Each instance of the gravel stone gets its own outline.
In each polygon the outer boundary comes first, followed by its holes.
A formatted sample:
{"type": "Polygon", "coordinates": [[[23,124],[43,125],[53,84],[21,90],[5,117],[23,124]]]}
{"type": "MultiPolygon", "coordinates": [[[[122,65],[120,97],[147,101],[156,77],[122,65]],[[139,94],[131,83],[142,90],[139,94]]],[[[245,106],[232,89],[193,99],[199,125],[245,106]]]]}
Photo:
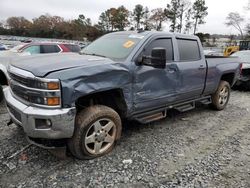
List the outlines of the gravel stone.
{"type": "Polygon", "coordinates": [[[183,113],[169,112],[166,119],[156,122],[144,125],[134,122],[126,122],[123,127],[122,137],[120,142],[111,153],[98,159],[81,161],[70,157],[64,160],[59,159],[46,150],[33,146],[28,147],[25,151],[25,158],[21,157],[21,153],[9,158],[18,151],[30,144],[26,140],[22,129],[13,124],[8,127],[5,126],[9,119],[6,109],[2,104],[0,107],[0,187],[23,187],[27,188],[54,187],[113,187],[124,188],[129,187],[133,188],[148,187],[199,187],[250,187],[250,162],[249,158],[250,154],[250,92],[240,91],[233,91],[228,105],[226,109],[222,111],[213,111],[207,106],[201,106],[191,111],[183,113]]]}

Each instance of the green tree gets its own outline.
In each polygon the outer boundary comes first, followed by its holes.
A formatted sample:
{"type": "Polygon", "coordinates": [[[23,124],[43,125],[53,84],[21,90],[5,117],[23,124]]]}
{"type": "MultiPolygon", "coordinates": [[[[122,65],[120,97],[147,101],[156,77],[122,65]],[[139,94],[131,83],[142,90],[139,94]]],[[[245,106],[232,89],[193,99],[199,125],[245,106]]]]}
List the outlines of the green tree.
{"type": "Polygon", "coordinates": [[[115,13],[114,18],[115,24],[115,28],[116,28],[121,31],[123,31],[125,28],[126,27],[129,25],[128,16],[129,18],[129,10],[128,10],[123,6],[119,6],[121,7],[118,7],[115,13]]]}
{"type": "Polygon", "coordinates": [[[111,29],[111,22],[110,13],[107,9],[107,11],[101,13],[101,15],[99,17],[98,27],[103,31],[105,32],[109,32],[111,29]]]}
{"type": "Polygon", "coordinates": [[[177,18],[179,6],[179,0],[171,0],[170,4],[167,4],[167,8],[164,10],[165,14],[165,15],[169,20],[171,22],[170,26],[170,30],[171,32],[175,32],[177,28],[177,18]]]}
{"type": "Polygon", "coordinates": [[[107,32],[114,31],[115,28],[117,24],[117,16],[118,10],[115,8],[111,8],[101,13],[101,15],[99,17],[99,22],[98,24],[103,31],[107,32]]]}
{"type": "Polygon", "coordinates": [[[144,10],[143,6],[141,4],[137,4],[134,9],[132,14],[134,21],[135,19],[136,25],[137,30],[140,29],[140,25],[142,22],[143,17],[145,13],[144,10]]]}
{"type": "Polygon", "coordinates": [[[205,18],[208,14],[207,10],[208,8],[205,4],[205,0],[196,0],[193,5],[192,10],[193,8],[193,17],[192,17],[194,21],[194,30],[193,32],[195,35],[198,25],[204,24],[205,22],[205,18]]]}
{"type": "Polygon", "coordinates": [[[152,24],[150,22],[150,15],[151,17],[150,13],[151,13],[148,8],[149,7],[145,7],[144,10],[143,20],[142,23],[145,31],[146,30],[151,30],[152,26],[152,24]]]}

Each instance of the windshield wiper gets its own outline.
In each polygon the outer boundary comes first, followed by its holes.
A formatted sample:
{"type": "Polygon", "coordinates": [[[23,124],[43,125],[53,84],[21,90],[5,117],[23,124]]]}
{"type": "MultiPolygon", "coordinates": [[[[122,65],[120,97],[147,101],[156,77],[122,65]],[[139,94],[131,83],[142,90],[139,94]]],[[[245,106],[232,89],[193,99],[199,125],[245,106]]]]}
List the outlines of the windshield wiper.
{"type": "Polygon", "coordinates": [[[81,55],[89,55],[102,57],[106,58],[106,56],[93,53],[88,53],[80,52],[81,55]]]}

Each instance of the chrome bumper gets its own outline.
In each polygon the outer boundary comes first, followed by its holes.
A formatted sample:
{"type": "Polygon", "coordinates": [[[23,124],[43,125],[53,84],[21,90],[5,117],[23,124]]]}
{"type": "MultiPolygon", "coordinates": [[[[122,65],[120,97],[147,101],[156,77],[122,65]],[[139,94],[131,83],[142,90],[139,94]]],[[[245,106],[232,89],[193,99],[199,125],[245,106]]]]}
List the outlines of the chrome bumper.
{"type": "Polygon", "coordinates": [[[75,108],[50,109],[39,108],[37,107],[28,106],[22,103],[13,97],[10,91],[10,87],[4,88],[4,92],[7,108],[11,118],[15,124],[22,126],[27,136],[35,138],[55,139],[68,138],[72,137],[74,130],[74,126],[76,110],[75,108]],[[38,120],[47,120],[51,122],[51,126],[47,127],[38,128],[37,124],[38,120]]]}

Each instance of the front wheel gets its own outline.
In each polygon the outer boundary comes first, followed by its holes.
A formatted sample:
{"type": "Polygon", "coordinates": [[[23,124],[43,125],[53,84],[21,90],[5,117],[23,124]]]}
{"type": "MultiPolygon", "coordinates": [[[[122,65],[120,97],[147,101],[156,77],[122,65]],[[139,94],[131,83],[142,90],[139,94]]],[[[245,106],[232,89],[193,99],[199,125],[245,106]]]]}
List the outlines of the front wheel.
{"type": "Polygon", "coordinates": [[[220,81],[219,85],[216,91],[212,96],[212,107],[217,110],[223,110],[226,106],[229,100],[230,96],[230,86],[228,82],[226,81],[220,81]]]}
{"type": "Polygon", "coordinates": [[[90,159],[94,158],[99,157],[108,153],[112,150],[117,140],[120,138],[122,126],[121,124],[121,120],[117,112],[110,108],[106,106],[99,105],[95,105],[87,108],[79,112],[76,117],[75,124],[75,130],[72,138],[68,142],[68,148],[75,157],[79,159],[90,159]]]}

